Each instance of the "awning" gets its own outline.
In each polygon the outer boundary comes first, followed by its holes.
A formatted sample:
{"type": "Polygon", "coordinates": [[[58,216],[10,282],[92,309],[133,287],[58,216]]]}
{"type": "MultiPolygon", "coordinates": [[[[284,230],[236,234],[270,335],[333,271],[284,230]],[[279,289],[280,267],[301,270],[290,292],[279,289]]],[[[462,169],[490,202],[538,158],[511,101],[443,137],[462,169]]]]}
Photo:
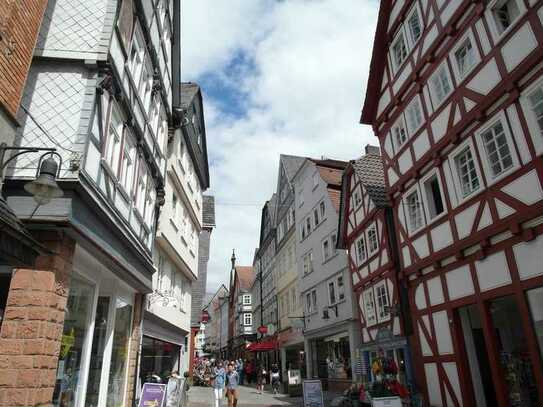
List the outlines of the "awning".
{"type": "Polygon", "coordinates": [[[248,351],[255,352],[265,352],[275,350],[279,349],[278,348],[278,344],[276,339],[270,339],[259,342],[255,342],[250,344],[247,348],[248,351]]]}

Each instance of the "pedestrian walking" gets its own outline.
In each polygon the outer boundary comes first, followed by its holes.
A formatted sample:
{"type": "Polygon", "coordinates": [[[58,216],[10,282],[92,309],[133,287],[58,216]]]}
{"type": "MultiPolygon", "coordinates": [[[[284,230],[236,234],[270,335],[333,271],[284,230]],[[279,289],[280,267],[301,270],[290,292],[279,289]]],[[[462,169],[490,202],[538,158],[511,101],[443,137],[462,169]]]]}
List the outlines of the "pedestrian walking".
{"type": "Polygon", "coordinates": [[[221,361],[220,361],[214,369],[214,384],[213,382],[214,393],[215,407],[221,407],[221,401],[224,396],[224,392],[226,380],[226,372],[221,361]]]}
{"type": "Polygon", "coordinates": [[[274,394],[277,394],[280,384],[280,373],[277,364],[273,364],[271,370],[271,381],[274,394]]]}
{"type": "Polygon", "coordinates": [[[231,362],[228,366],[228,372],[226,376],[227,381],[226,385],[226,389],[228,401],[228,407],[237,407],[238,397],[238,390],[239,376],[235,368],[235,364],[231,362]]]}
{"type": "Polygon", "coordinates": [[[257,369],[257,389],[259,392],[259,394],[262,394],[264,389],[264,385],[266,380],[266,371],[263,366],[264,365],[259,365],[257,369]]]}

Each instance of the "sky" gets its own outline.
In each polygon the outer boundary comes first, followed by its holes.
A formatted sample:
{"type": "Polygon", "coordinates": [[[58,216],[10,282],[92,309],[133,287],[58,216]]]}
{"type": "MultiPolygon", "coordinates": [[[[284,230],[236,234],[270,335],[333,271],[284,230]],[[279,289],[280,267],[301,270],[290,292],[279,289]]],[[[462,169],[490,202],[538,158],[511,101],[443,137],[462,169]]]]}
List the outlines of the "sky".
{"type": "Polygon", "coordinates": [[[211,187],[206,193],[215,196],[217,225],[212,234],[207,286],[207,292],[213,292],[229,278],[231,253],[235,250],[238,265],[252,265],[254,254],[259,242],[261,208],[276,189],[280,153],[318,158],[323,157],[348,160],[362,156],[365,144],[378,144],[370,127],[358,124],[364,99],[378,8],[378,0],[181,0],[181,80],[198,83],[202,87],[211,187]]]}

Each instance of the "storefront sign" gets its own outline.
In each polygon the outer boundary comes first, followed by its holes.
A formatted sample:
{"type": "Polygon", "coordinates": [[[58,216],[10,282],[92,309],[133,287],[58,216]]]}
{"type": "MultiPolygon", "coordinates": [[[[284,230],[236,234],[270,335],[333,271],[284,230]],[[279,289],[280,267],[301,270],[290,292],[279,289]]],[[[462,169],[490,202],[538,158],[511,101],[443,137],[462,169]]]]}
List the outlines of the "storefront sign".
{"type": "Polygon", "coordinates": [[[288,381],[289,385],[297,385],[301,383],[301,374],[300,370],[296,369],[290,369],[292,370],[288,370],[288,381]]]}
{"type": "Polygon", "coordinates": [[[139,407],[163,407],[164,405],[166,389],[166,384],[148,383],[144,383],[142,391],[141,398],[139,403],[139,407]]]}
{"type": "Polygon", "coordinates": [[[303,407],[324,407],[322,384],[320,380],[305,380],[302,382],[303,388],[303,407]]]}
{"type": "Polygon", "coordinates": [[[382,398],[376,398],[372,399],[372,407],[402,407],[401,399],[398,397],[384,397],[382,398]]]}

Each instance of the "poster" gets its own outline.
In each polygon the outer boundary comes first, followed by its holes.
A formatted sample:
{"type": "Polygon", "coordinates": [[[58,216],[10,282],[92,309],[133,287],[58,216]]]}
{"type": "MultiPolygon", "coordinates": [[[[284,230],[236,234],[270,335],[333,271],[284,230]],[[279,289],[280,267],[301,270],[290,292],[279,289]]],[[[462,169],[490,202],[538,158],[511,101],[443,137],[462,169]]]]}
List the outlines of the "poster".
{"type": "Polygon", "coordinates": [[[166,384],[148,383],[144,383],[140,400],[139,407],[163,407],[164,405],[166,389],[166,384]]]}
{"type": "Polygon", "coordinates": [[[320,380],[305,380],[302,382],[303,390],[303,407],[324,407],[322,384],[320,380]]]}
{"type": "Polygon", "coordinates": [[[297,385],[301,383],[301,374],[300,370],[296,369],[290,369],[292,370],[288,370],[288,381],[289,385],[297,385]]]}

